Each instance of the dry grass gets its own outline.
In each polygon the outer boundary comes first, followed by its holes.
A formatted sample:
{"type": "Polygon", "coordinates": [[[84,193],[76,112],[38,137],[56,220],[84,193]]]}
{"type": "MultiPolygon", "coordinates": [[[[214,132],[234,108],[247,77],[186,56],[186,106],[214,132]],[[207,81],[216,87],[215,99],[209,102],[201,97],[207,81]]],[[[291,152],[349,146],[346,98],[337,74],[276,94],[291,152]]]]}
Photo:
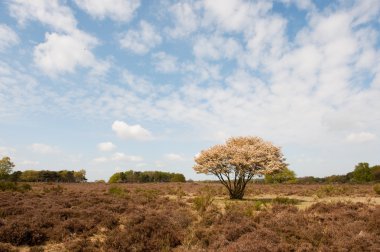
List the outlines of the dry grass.
{"type": "Polygon", "coordinates": [[[0,251],[200,251],[317,251],[334,250],[373,251],[380,247],[380,198],[370,185],[335,185],[327,187],[323,185],[249,185],[245,201],[231,201],[222,186],[212,183],[124,184],[110,185],[99,183],[73,184],[32,184],[32,190],[23,192],[13,191],[0,192],[0,251]]]}

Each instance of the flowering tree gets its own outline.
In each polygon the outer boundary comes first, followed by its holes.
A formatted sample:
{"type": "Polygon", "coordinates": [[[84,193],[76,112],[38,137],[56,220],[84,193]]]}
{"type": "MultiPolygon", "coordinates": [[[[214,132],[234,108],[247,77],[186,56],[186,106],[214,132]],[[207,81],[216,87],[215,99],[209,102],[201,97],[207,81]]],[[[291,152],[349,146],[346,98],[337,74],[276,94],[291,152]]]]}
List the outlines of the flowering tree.
{"type": "Polygon", "coordinates": [[[198,173],[212,174],[217,176],[221,183],[228,189],[231,199],[243,199],[245,188],[248,182],[252,179],[254,175],[265,175],[286,168],[285,159],[279,147],[274,146],[273,144],[258,137],[232,137],[226,141],[226,143],[222,145],[216,145],[206,150],[203,150],[195,159],[196,164],[193,168],[198,173]]]}

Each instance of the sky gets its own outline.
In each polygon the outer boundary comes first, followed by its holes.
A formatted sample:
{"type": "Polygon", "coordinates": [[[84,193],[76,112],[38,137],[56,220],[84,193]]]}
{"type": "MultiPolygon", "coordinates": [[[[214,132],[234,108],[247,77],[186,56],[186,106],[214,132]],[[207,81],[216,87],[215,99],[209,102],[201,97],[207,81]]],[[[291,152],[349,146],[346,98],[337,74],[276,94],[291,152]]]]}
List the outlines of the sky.
{"type": "Polygon", "coordinates": [[[10,156],[16,166],[14,170],[74,170],[85,169],[89,180],[107,179],[115,172],[130,170],[157,170],[182,173],[189,179],[201,180],[215,178],[193,172],[194,155],[233,136],[258,136],[281,147],[290,169],[294,170],[298,176],[325,176],[350,172],[358,162],[367,162],[371,165],[380,164],[380,0],[341,1],[309,0],[271,0],[253,1],[231,0],[160,1],[138,0],[8,0],[0,2],[0,156],[10,156]]]}

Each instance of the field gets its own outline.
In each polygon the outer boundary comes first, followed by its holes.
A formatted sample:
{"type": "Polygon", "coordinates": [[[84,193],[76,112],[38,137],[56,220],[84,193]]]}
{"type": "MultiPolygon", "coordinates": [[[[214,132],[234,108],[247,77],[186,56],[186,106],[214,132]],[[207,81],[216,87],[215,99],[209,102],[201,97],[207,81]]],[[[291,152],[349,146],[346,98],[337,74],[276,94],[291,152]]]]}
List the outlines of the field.
{"type": "Polygon", "coordinates": [[[54,184],[31,184],[32,190],[22,192],[0,191],[0,251],[380,251],[380,198],[373,189],[373,185],[267,185],[251,184],[247,189],[244,201],[229,200],[224,188],[216,183],[171,183],[149,184],[110,184],[98,183],[54,184]]]}

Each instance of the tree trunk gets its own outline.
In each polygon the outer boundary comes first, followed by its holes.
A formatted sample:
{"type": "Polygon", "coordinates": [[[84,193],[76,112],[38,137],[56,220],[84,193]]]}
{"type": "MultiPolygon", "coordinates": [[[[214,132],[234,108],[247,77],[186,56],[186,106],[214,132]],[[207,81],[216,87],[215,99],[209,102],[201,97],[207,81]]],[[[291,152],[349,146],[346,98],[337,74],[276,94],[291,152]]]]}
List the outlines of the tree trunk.
{"type": "Polygon", "coordinates": [[[238,190],[234,189],[236,190],[230,191],[230,199],[233,199],[242,200],[244,195],[244,190],[238,190]]]}

